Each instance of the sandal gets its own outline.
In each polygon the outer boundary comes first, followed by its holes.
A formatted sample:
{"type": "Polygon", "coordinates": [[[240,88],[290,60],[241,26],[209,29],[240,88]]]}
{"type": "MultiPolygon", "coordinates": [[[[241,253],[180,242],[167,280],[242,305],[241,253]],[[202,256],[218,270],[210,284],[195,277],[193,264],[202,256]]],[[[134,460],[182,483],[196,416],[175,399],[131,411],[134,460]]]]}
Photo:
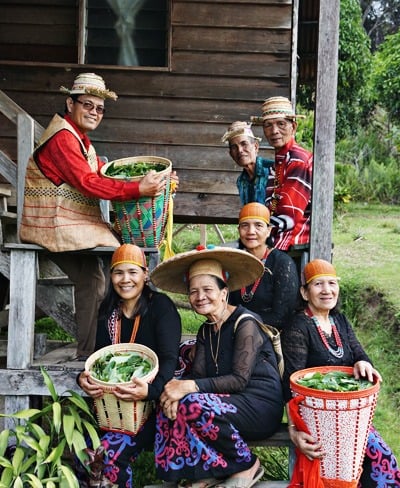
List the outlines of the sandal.
{"type": "Polygon", "coordinates": [[[264,469],[260,466],[257,470],[253,478],[252,479],[245,477],[232,477],[228,478],[223,482],[217,485],[216,488],[250,488],[258,482],[264,474],[264,469]]]}
{"type": "Polygon", "coordinates": [[[223,480],[214,478],[207,478],[196,481],[188,482],[187,484],[183,484],[183,485],[179,484],[177,488],[212,488],[222,482],[223,484],[223,480]]]}

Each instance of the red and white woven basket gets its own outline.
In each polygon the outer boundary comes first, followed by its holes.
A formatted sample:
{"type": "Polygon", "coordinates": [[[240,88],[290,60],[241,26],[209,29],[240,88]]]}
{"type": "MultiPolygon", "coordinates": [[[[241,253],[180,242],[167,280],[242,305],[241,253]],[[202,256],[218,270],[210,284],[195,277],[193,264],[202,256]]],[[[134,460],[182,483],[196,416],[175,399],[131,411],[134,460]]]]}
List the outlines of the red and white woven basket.
{"type": "Polygon", "coordinates": [[[301,395],[304,399],[299,403],[300,414],[309,429],[312,436],[321,442],[325,455],[321,461],[321,477],[326,488],[356,488],[361,474],[364,456],[369,433],[376,405],[379,389],[379,381],[375,378],[374,384],[369,388],[362,390],[350,392],[329,392],[308,388],[297,384],[297,380],[309,373],[319,372],[324,373],[335,370],[353,374],[353,367],[332,367],[318,367],[301,370],[291,375],[290,382],[293,395],[301,395]]]}
{"type": "MultiPolygon", "coordinates": [[[[118,384],[112,383],[107,383],[91,376],[92,381],[103,387],[105,391],[103,397],[94,399],[96,414],[100,429],[113,431],[136,434],[149,417],[154,408],[154,403],[151,401],[124,401],[117,399],[112,392],[115,388],[118,384]]],[[[85,370],[90,372],[91,367],[96,359],[109,352],[134,352],[150,361],[153,366],[152,370],[146,375],[140,378],[150,384],[157,374],[159,367],[158,357],[154,351],[144,345],[132,343],[121,343],[107,346],[96,351],[86,360],[85,366],[85,370]]],[[[127,385],[128,383],[119,383],[118,385],[127,385]]]]}

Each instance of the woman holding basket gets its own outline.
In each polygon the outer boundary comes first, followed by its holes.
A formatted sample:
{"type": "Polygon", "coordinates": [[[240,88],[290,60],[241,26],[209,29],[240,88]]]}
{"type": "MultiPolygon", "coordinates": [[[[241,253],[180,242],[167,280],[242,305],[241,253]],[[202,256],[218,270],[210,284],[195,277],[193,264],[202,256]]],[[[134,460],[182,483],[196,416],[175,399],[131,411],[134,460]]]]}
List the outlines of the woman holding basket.
{"type": "MultiPolygon", "coordinates": [[[[115,250],[112,256],[110,273],[111,285],[105,298],[100,307],[96,343],[96,350],[112,344],[125,343],[135,343],[147,346],[157,354],[159,362],[159,370],[152,383],[148,383],[136,377],[126,386],[117,386],[113,393],[120,400],[125,401],[158,400],[165,384],[173,377],[177,364],[181,327],[180,317],[171,299],[164,294],[152,290],[148,285],[148,275],[145,255],[137,245],[125,244],[115,250]]],[[[103,434],[102,441],[106,453],[104,475],[112,482],[123,488],[132,487],[132,464],[142,450],[153,450],[155,431],[155,415],[153,412],[136,434],[109,431],[103,434]]],[[[79,385],[88,395],[95,399],[104,396],[104,389],[92,380],[88,371],[83,371],[78,378],[79,385]]]]}
{"type": "Polygon", "coordinates": [[[151,280],[157,287],[173,292],[188,293],[190,305],[196,313],[203,315],[206,319],[197,333],[196,351],[190,375],[182,379],[172,379],[165,386],[160,399],[161,410],[157,413],[155,455],[158,477],[169,482],[185,479],[192,488],[208,488],[213,486],[251,488],[262,476],[264,471],[259,460],[250,450],[246,441],[264,438],[274,433],[280,425],[283,411],[283,403],[280,378],[275,355],[270,339],[260,328],[255,317],[245,307],[228,304],[228,291],[253,283],[263,272],[263,266],[260,260],[244,251],[224,248],[191,251],[174,257],[158,265],[151,275],[151,280]]]}
{"type": "MultiPolygon", "coordinates": [[[[289,327],[284,329],[281,336],[285,363],[285,370],[283,381],[285,401],[291,400],[290,375],[298,370],[322,366],[352,366],[355,378],[365,378],[372,382],[374,376],[381,380],[380,374],[376,371],[345,316],[337,310],[339,294],[339,284],[335,269],[331,263],[316,258],[304,267],[302,284],[300,290],[303,301],[302,309],[297,313],[289,327]]],[[[359,488],[377,488],[400,487],[400,474],[395,456],[376,430],[371,426],[363,465],[363,469],[359,483],[359,488]]],[[[289,433],[293,442],[303,455],[310,459],[322,458],[324,454],[321,444],[310,435],[295,427],[289,419],[289,433]]]]}

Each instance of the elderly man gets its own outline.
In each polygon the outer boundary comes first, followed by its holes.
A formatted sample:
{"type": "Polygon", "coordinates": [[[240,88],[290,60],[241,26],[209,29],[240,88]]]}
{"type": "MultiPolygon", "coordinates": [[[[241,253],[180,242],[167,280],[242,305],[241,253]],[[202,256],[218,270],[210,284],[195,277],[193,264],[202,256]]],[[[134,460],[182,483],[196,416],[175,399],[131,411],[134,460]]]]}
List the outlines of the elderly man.
{"type": "Polygon", "coordinates": [[[221,141],[229,144],[229,154],[239,167],[244,169],[237,179],[237,185],[242,205],[253,202],[264,203],[266,196],[266,189],[269,172],[269,168],[273,165],[274,161],[262,158],[258,155],[260,138],[256,137],[252,131],[250,123],[239,121],[235,121],[228,129],[222,137],[221,141]]]}
{"type": "Polygon", "coordinates": [[[119,242],[107,224],[102,220],[99,199],[114,200],[128,200],[137,199],[141,196],[153,196],[162,193],[166,183],[155,173],[149,174],[140,181],[131,183],[105,178],[100,175],[101,163],[86,133],[96,129],[102,120],[105,112],[105,99],[116,100],[117,95],[105,87],[104,79],[93,73],[81,73],[75,80],[71,90],[61,86],[60,91],[67,95],[64,116],[56,114],[43,134],[28,163],[25,180],[25,193],[20,235],[22,241],[38,244],[53,252],[52,259],[69,277],[75,286],[75,309],[78,328],[77,337],[77,359],[83,360],[94,350],[98,308],[105,291],[105,278],[100,260],[97,256],[63,253],[100,246],[119,246],[119,242]]]}
{"type": "Polygon", "coordinates": [[[298,244],[304,244],[309,242],[311,208],[312,167],[313,161],[312,154],[297,144],[295,140],[297,125],[296,119],[305,117],[295,113],[291,103],[287,98],[278,96],[266,99],[262,107],[263,132],[268,142],[275,150],[275,162],[268,179],[265,203],[271,212],[271,224],[275,226],[272,234],[275,240],[275,247],[284,251],[290,250],[291,246],[298,244]]]}

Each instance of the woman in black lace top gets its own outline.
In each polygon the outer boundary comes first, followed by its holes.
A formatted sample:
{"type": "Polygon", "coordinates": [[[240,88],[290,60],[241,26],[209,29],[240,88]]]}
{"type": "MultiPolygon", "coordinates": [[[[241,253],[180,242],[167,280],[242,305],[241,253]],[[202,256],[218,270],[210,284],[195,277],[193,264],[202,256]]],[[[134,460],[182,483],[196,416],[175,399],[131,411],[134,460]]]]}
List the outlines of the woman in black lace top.
{"type": "Polygon", "coordinates": [[[254,202],[246,205],[241,209],[239,216],[239,247],[244,249],[262,261],[265,270],[262,277],[250,285],[231,292],[229,296],[229,303],[236,305],[241,305],[259,314],[264,322],[281,330],[289,323],[295,309],[298,295],[299,283],[296,265],[292,258],[286,253],[274,248],[270,235],[271,231],[270,222],[270,213],[267,206],[254,202]]]}
{"type": "MultiPolygon", "coordinates": [[[[317,259],[306,264],[303,274],[303,284],[300,289],[304,304],[304,309],[296,314],[289,328],[284,329],[281,337],[285,363],[285,371],[283,379],[284,396],[287,403],[291,398],[289,378],[292,373],[302,369],[321,366],[352,366],[355,377],[365,377],[372,382],[374,376],[381,378],[356,336],[346,317],[337,310],[339,287],[335,269],[329,262],[317,259]]],[[[370,431],[359,488],[400,487],[400,475],[395,457],[373,426],[370,431]]],[[[293,424],[289,426],[290,437],[298,449],[310,459],[322,457],[321,445],[305,432],[297,431],[293,424]]]]}
{"type": "Polygon", "coordinates": [[[214,486],[252,486],[263,474],[260,462],[247,445],[246,440],[266,438],[279,428],[283,410],[283,400],[280,380],[274,351],[270,341],[251,316],[241,318],[242,313],[250,313],[244,307],[227,304],[228,289],[235,289],[252,282],[264,271],[260,261],[245,251],[222,248],[184,253],[160,264],[152,273],[151,278],[156,287],[174,292],[188,293],[191,306],[198,313],[207,318],[198,331],[196,351],[190,376],[180,380],[174,379],[166,384],[160,399],[162,408],[157,417],[157,431],[155,453],[158,478],[171,482],[186,479],[193,486],[200,488],[214,486]]]}

